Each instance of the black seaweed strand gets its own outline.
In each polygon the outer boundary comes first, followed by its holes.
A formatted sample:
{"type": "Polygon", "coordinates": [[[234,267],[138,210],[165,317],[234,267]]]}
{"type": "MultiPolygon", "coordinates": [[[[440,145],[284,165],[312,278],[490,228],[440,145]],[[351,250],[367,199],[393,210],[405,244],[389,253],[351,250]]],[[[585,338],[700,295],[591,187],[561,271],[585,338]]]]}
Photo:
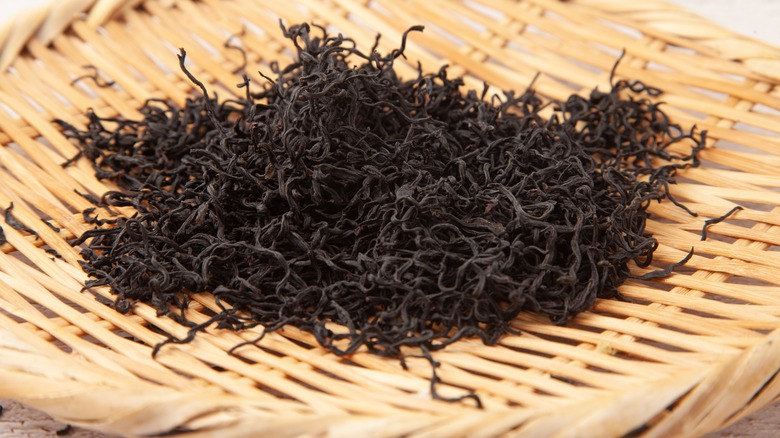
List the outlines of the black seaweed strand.
{"type": "Polygon", "coordinates": [[[23,223],[17,219],[13,216],[12,211],[15,203],[11,202],[8,208],[4,210],[4,216],[5,222],[15,230],[27,232],[36,236],[39,237],[38,233],[34,230],[28,227],[23,223]]]}
{"type": "Polygon", "coordinates": [[[86,65],[82,68],[92,71],[91,72],[78,77],[74,79],[71,83],[71,86],[85,79],[89,79],[93,80],[98,87],[104,88],[113,86],[115,83],[114,81],[106,80],[100,77],[97,67],[90,65],[86,65]]]}
{"type": "Polygon", "coordinates": [[[244,25],[238,33],[231,34],[228,38],[223,45],[225,49],[229,49],[238,51],[242,58],[242,63],[236,68],[233,71],[234,74],[239,73],[245,71],[248,64],[247,52],[240,44],[236,44],[234,41],[246,35],[246,29],[244,25]]]}
{"type": "Polygon", "coordinates": [[[738,211],[745,209],[740,206],[735,206],[730,210],[722,216],[706,220],[705,220],[704,224],[702,228],[701,237],[701,241],[705,241],[707,238],[707,230],[709,226],[719,223],[725,220],[738,211]]]}

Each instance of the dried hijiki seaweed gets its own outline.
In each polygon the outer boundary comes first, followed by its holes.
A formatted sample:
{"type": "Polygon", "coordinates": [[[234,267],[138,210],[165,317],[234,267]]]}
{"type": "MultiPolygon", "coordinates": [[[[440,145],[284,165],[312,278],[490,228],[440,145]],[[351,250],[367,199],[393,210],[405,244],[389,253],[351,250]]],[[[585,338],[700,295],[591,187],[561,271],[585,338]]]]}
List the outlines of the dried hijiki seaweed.
{"type": "MultiPolygon", "coordinates": [[[[499,97],[463,88],[463,79],[449,77],[446,68],[408,80],[398,78],[392,64],[403,53],[408,31],[399,49],[385,56],[357,51],[354,41],[305,24],[282,29],[297,50],[297,61],[287,66],[271,65],[275,76],[255,95],[244,78],[245,98],[219,101],[184,66],[185,51],[180,54],[181,67],[204,94],[180,106],[153,99],[142,108],[143,119],[104,118],[90,112],[86,131],[59,122],[97,168],[97,176],[115,181],[123,190],[106,193],[102,201],[109,206],[132,206],[138,213],[80,236],[89,286],[108,285],[117,296],[114,306],[124,313],[140,300],[186,323],[181,313],[194,293],[211,292],[223,310],[207,323],[237,330],[262,324],[269,332],[290,324],[312,333],[320,344],[339,356],[361,349],[396,358],[420,350],[424,356],[463,337],[478,337],[490,345],[510,330],[510,322],[522,309],[542,314],[560,325],[593,305],[597,297],[616,297],[618,286],[631,276],[629,262],[647,268],[659,243],[645,230],[649,203],[671,197],[668,186],[680,169],[698,164],[696,153],[703,147],[705,133],[686,132],[671,122],[657,104],[641,96],[661,93],[639,82],[613,81],[612,89],[545,103],[532,89],[499,97]],[[670,151],[678,143],[690,152],[681,155],[670,151]],[[332,321],[345,328],[336,332],[325,326],[332,321]],[[540,115],[545,106],[553,111],[550,117],[540,115]]],[[[644,278],[669,274],[669,268],[649,273],[644,278]]],[[[206,326],[189,323],[193,334],[206,326]]]]}

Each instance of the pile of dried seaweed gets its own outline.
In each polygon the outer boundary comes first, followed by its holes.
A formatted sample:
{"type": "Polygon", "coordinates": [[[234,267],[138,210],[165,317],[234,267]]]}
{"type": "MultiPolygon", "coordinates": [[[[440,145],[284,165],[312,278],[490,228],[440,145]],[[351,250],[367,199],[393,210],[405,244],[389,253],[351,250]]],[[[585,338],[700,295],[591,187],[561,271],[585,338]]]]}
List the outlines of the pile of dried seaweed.
{"type": "Polygon", "coordinates": [[[353,41],[304,24],[282,30],[297,49],[297,61],[285,67],[272,66],[276,77],[255,95],[245,79],[246,99],[217,101],[185,68],[182,50],[181,67],[205,94],[179,107],[164,101],[147,102],[141,120],[109,119],[90,114],[87,131],[62,124],[97,169],[99,177],[114,181],[124,190],[105,194],[106,205],[135,207],[137,215],[83,234],[85,269],[94,279],[86,286],[109,285],[117,295],[116,308],[126,312],[136,300],[149,303],[164,313],[187,306],[190,293],[210,292],[225,308],[212,322],[235,329],[261,324],[271,331],[290,324],[312,333],[323,346],[338,354],[348,354],[363,346],[379,355],[398,356],[404,346],[421,347],[426,354],[465,336],[478,336],[487,344],[496,343],[520,310],[532,310],[561,324],[592,305],[597,297],[615,297],[617,287],[630,275],[629,262],[648,267],[658,242],[645,231],[648,204],[669,197],[668,186],[679,169],[697,164],[696,154],[705,139],[671,123],[659,107],[639,95],[660,93],[638,82],[617,81],[611,90],[549,103],[554,115],[542,118],[543,100],[531,89],[501,98],[463,89],[462,78],[448,78],[446,68],[408,80],[399,80],[392,66],[405,47],[384,56],[356,51],[353,41]],[[668,150],[675,143],[689,145],[690,154],[682,156],[668,150]],[[325,326],[331,320],[346,328],[336,334],[325,326]]]}

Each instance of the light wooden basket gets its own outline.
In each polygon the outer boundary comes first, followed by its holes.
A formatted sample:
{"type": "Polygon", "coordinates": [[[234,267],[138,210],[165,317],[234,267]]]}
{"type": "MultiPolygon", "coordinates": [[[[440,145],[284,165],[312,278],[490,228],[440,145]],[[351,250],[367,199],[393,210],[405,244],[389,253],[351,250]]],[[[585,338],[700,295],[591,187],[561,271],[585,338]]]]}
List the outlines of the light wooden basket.
{"type": "MultiPolygon", "coordinates": [[[[92,429],[134,436],[179,432],[189,436],[491,436],[498,435],[547,436],[694,436],[718,429],[777,399],[780,389],[780,225],[780,88],[780,50],[724,30],[676,7],[657,1],[581,0],[562,2],[550,0],[233,0],[171,1],[61,0],[21,17],[0,31],[0,67],[0,208],[15,203],[13,214],[41,238],[17,231],[0,218],[8,243],[0,247],[0,397],[16,399],[68,423],[92,429]],[[185,47],[193,64],[190,70],[222,96],[235,93],[240,52],[222,48],[229,35],[248,28],[239,40],[248,53],[253,81],[265,61],[290,56],[278,31],[278,16],[289,22],[313,21],[332,26],[362,42],[381,31],[384,44],[392,48],[412,24],[427,24],[426,31],[411,38],[402,72],[410,75],[418,58],[429,71],[447,62],[475,88],[484,80],[502,89],[523,89],[539,71],[536,89],[557,99],[598,85],[607,89],[609,71],[623,48],[627,55],[616,70],[619,77],[639,79],[665,90],[666,111],[678,122],[708,130],[711,139],[703,167],[687,171],[672,192],[701,216],[694,218],[668,203],[653,205],[649,228],[661,241],[658,263],[676,262],[693,246],[697,252],[684,271],[654,282],[627,282],[621,292],[637,302],[603,301],[563,328],[523,313],[513,325],[523,333],[490,347],[465,339],[438,353],[443,394],[456,395],[472,390],[480,395],[486,408],[430,400],[428,362],[410,359],[408,372],[397,362],[359,352],[344,361],[318,347],[311,337],[292,328],[267,336],[258,347],[242,347],[239,360],[225,351],[258,335],[209,329],[190,344],[168,346],[153,360],[150,349],[169,333],[182,338],[187,329],[142,303],[123,316],[81,290],[85,277],[67,240],[87,229],[80,212],[92,205],[74,191],[100,195],[112,187],[96,179],[86,160],[65,168],[59,165],[78,151],[51,122],[58,117],[82,127],[88,107],[105,116],[139,117],[137,110],[147,98],[169,98],[181,103],[194,89],[177,67],[175,48],[185,47]],[[87,80],[71,86],[72,79],[85,73],[83,65],[92,65],[117,85],[102,89],[87,80]],[[723,214],[737,204],[746,207],[727,221],[710,227],[711,239],[699,241],[703,220],[723,214]],[[56,249],[64,259],[53,259],[44,249],[56,249]],[[63,230],[56,232],[42,220],[48,219],[63,230]]],[[[200,295],[188,316],[203,321],[215,304],[210,296],[200,295]]]]}

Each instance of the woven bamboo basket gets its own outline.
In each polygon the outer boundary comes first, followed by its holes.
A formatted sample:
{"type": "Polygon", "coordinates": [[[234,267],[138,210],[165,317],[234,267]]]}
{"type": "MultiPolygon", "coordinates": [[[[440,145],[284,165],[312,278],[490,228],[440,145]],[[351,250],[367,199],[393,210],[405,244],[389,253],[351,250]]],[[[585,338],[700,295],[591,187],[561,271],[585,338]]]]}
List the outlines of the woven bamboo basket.
{"type": "MultiPolygon", "coordinates": [[[[16,19],[0,32],[0,144],[0,207],[14,203],[13,215],[41,237],[15,230],[0,218],[8,243],[0,247],[0,398],[12,398],[79,427],[132,436],[180,433],[189,436],[624,436],[695,436],[719,429],[775,400],[780,394],[780,191],[780,59],[780,50],[722,29],[676,7],[658,1],[558,0],[200,0],[60,0],[16,19]],[[696,254],[682,271],[652,282],[629,281],[620,291],[634,302],[604,300],[563,328],[531,314],[522,314],[513,325],[521,331],[488,348],[475,340],[463,340],[434,355],[440,363],[441,394],[456,396],[475,390],[485,407],[431,400],[429,363],[409,358],[407,371],[397,362],[359,351],[345,360],[320,349],[311,336],[291,328],[268,335],[259,345],[240,348],[238,359],[226,352],[241,341],[257,338],[257,329],[239,333],[210,329],[188,344],[166,346],[154,360],[151,349],[169,335],[185,337],[187,329],[142,303],[123,316],[81,290],[86,278],[79,266],[79,253],[65,241],[89,229],[80,212],[92,205],[75,191],[100,195],[113,187],[97,179],[85,159],[65,168],[60,165],[78,151],[51,122],[57,117],[83,127],[88,107],[103,116],[139,117],[137,110],[148,98],[168,98],[181,103],[194,89],[178,68],[174,49],[185,46],[193,63],[191,71],[222,97],[235,93],[239,78],[231,72],[243,61],[239,52],[222,48],[230,35],[247,28],[239,43],[246,49],[253,81],[267,60],[290,58],[276,24],[279,17],[290,23],[308,21],[329,25],[361,41],[371,41],[377,31],[391,48],[411,24],[427,24],[426,31],[411,38],[400,72],[412,75],[418,58],[428,71],[446,63],[476,89],[485,81],[501,89],[524,89],[540,71],[535,87],[544,95],[559,98],[609,84],[609,71],[624,48],[626,53],[616,72],[619,77],[638,79],[665,90],[666,111],[678,122],[710,131],[703,167],[686,171],[672,192],[700,217],[692,217],[670,203],[654,204],[649,228],[659,239],[658,264],[676,263],[694,246],[696,254]],[[117,85],[101,89],[89,81],[70,84],[90,64],[117,85]],[[703,222],[738,205],[745,209],[709,229],[711,239],[699,241],[703,222]],[[44,250],[55,249],[63,258],[53,258],[44,250]],[[44,220],[62,228],[55,232],[44,220]]],[[[204,322],[216,305],[209,295],[199,295],[188,318],[204,322]]]]}

